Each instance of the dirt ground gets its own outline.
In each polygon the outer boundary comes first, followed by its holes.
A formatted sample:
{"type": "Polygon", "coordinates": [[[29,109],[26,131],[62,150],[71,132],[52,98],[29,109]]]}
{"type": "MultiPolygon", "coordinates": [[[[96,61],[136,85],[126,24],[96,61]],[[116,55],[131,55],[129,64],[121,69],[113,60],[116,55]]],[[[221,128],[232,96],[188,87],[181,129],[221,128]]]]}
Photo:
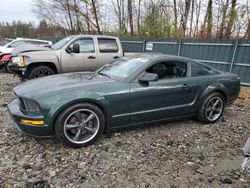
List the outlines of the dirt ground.
{"type": "Polygon", "coordinates": [[[18,132],[9,116],[6,105],[14,96],[12,91],[12,87],[19,83],[19,79],[9,74],[0,73],[0,178],[0,187],[85,187],[173,187],[250,187],[250,175],[240,172],[240,166],[243,160],[242,148],[250,134],[250,88],[243,88],[239,99],[233,105],[226,108],[223,118],[216,123],[211,125],[205,125],[193,120],[183,121],[117,132],[104,136],[93,145],[80,149],[74,149],[66,147],[53,138],[45,140],[43,139],[37,139],[25,136],[18,132]]]}
{"type": "Polygon", "coordinates": [[[250,102],[250,87],[242,87],[241,90],[239,97],[240,99],[250,102]]]}

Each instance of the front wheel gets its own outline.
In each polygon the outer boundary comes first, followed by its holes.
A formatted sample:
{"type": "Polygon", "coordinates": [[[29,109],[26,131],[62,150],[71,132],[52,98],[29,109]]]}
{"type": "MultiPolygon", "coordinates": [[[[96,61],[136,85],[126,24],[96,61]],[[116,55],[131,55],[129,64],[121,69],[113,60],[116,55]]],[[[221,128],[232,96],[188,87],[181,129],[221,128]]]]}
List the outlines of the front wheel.
{"type": "Polygon", "coordinates": [[[58,117],[56,121],[55,129],[56,137],[63,142],[72,147],[76,147],[77,148],[85,146],[91,144],[103,133],[105,124],[105,118],[102,111],[96,106],[92,104],[88,103],[83,103],[79,104],[73,105],[61,113],[58,117]]]}
{"type": "Polygon", "coordinates": [[[222,115],[224,110],[225,100],[223,96],[220,93],[216,92],[214,93],[213,93],[206,98],[201,107],[198,114],[198,119],[200,122],[207,123],[213,123],[217,121],[221,116],[222,115]]]}
{"type": "Polygon", "coordinates": [[[8,65],[10,62],[11,61],[7,61],[4,66],[4,70],[6,73],[10,73],[13,72],[9,69],[8,65]]]}
{"type": "Polygon", "coordinates": [[[30,69],[28,72],[27,78],[30,79],[38,78],[41,77],[55,74],[55,71],[51,68],[49,66],[39,65],[40,66],[36,66],[30,69]]]}

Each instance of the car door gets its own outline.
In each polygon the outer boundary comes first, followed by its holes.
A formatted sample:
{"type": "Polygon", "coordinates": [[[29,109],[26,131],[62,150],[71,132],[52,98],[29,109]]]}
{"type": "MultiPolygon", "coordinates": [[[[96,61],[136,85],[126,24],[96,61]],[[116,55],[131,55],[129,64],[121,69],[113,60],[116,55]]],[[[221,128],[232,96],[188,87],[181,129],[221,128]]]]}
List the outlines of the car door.
{"type": "Polygon", "coordinates": [[[72,49],[74,43],[78,43],[79,45],[79,47],[80,53],[67,52],[64,50],[61,51],[61,55],[62,71],[65,72],[73,72],[86,71],[90,71],[95,69],[97,65],[96,55],[95,53],[96,51],[93,39],[92,37],[82,37],[84,38],[79,38],[72,42],[67,48],[72,49]]]}
{"type": "Polygon", "coordinates": [[[143,83],[136,81],[130,84],[131,100],[131,122],[134,124],[159,120],[163,120],[173,118],[193,113],[192,107],[196,97],[197,93],[197,89],[194,87],[192,87],[192,83],[189,79],[190,66],[187,62],[169,61],[166,62],[158,62],[153,65],[146,70],[148,72],[155,73],[159,75],[159,80],[155,82],[143,83]],[[175,73],[169,69],[173,69],[168,65],[173,64],[181,66],[183,70],[179,69],[179,73],[175,72],[175,73]],[[151,69],[156,66],[155,70],[151,69]],[[163,65],[165,66],[158,66],[163,65]]]}
{"type": "Polygon", "coordinates": [[[84,57],[83,63],[83,67],[82,71],[95,71],[98,67],[98,55],[96,47],[95,42],[92,37],[88,37],[90,38],[85,38],[83,39],[83,43],[80,47],[80,52],[83,53],[84,57]]]}
{"type": "Polygon", "coordinates": [[[113,60],[123,56],[122,50],[120,49],[119,48],[118,44],[115,38],[109,38],[97,37],[97,44],[99,52],[98,57],[98,67],[100,67],[112,61],[113,60]]]}

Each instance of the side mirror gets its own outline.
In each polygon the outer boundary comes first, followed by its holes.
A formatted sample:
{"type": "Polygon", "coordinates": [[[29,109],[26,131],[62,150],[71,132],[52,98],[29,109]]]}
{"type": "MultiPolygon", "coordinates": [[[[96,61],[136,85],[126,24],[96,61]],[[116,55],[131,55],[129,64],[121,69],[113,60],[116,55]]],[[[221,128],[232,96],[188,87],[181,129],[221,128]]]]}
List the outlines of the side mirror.
{"type": "Polygon", "coordinates": [[[75,53],[80,53],[80,45],[78,43],[74,43],[73,45],[73,49],[72,52],[75,53]]]}
{"type": "Polygon", "coordinates": [[[65,50],[67,53],[72,53],[73,51],[73,49],[72,48],[68,46],[65,50]]]}
{"type": "Polygon", "coordinates": [[[139,82],[154,82],[158,81],[159,77],[158,79],[158,74],[152,73],[146,73],[148,72],[144,73],[139,79],[138,78],[139,82]]]}

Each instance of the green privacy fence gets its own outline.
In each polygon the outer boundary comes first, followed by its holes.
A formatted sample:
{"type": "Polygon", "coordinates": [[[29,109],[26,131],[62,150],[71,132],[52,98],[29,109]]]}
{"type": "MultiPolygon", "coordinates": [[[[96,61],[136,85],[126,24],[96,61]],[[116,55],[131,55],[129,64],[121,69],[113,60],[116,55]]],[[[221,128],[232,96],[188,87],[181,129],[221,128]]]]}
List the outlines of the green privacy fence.
{"type": "Polygon", "coordinates": [[[241,84],[244,85],[250,86],[250,40],[194,40],[180,40],[158,41],[127,41],[123,40],[122,42],[123,48],[125,52],[142,52],[149,51],[149,47],[151,52],[159,52],[164,54],[168,54],[182,56],[192,58],[215,68],[223,71],[232,72],[238,74],[241,79],[241,84]]]}

